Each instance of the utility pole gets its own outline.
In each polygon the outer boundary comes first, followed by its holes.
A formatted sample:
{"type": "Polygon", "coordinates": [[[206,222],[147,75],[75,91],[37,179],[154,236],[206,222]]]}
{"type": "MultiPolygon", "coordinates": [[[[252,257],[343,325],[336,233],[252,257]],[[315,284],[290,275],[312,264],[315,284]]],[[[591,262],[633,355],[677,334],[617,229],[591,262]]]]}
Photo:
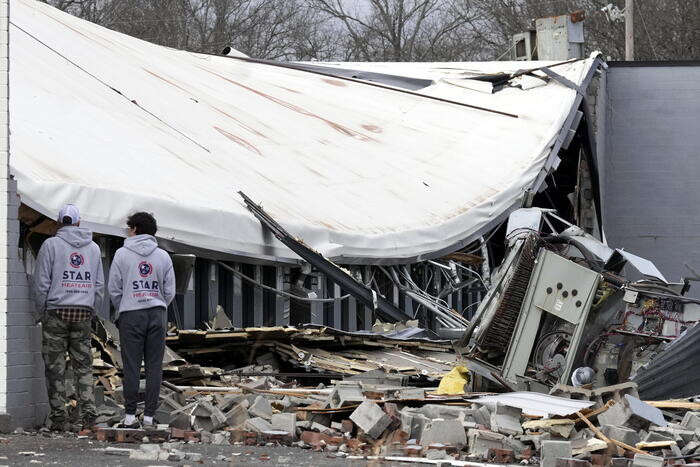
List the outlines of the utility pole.
{"type": "Polygon", "coordinates": [[[634,25],[633,21],[634,7],[633,0],[625,0],[625,59],[628,61],[634,61],[634,25]]]}

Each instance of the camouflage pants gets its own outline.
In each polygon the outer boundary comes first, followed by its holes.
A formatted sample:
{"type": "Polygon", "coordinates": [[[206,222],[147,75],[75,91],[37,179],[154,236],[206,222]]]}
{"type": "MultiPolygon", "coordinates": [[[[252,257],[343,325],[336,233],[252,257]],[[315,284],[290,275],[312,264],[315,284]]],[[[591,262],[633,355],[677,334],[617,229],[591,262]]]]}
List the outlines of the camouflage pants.
{"type": "Polygon", "coordinates": [[[68,422],[65,378],[66,368],[66,352],[68,352],[75,379],[75,391],[78,398],[78,406],[82,420],[87,421],[96,418],[93,388],[91,337],[91,320],[79,322],[68,322],[58,317],[54,311],[49,311],[42,322],[43,354],[45,365],[45,374],[51,412],[49,416],[52,425],[58,425],[68,422]]]}

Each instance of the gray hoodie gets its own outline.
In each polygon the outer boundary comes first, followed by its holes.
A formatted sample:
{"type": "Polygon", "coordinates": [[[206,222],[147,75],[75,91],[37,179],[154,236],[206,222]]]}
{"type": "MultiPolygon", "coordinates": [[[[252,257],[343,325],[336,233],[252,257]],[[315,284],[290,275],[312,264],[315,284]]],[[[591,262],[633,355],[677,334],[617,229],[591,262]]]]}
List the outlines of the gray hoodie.
{"type": "Polygon", "coordinates": [[[143,234],[127,238],[123,247],[116,251],[109,273],[108,288],[112,303],[117,311],[115,321],[119,319],[119,314],[126,311],[158,307],[167,308],[175,295],[175,277],[171,258],[166,252],[158,247],[155,237],[143,234]]]}
{"type": "Polygon", "coordinates": [[[97,244],[92,241],[92,233],[89,229],[72,226],[66,226],[59,229],[55,237],[47,239],[40,248],[33,276],[33,293],[39,320],[43,318],[47,310],[69,307],[84,307],[101,312],[102,307],[104,280],[100,250],[97,244]]]}

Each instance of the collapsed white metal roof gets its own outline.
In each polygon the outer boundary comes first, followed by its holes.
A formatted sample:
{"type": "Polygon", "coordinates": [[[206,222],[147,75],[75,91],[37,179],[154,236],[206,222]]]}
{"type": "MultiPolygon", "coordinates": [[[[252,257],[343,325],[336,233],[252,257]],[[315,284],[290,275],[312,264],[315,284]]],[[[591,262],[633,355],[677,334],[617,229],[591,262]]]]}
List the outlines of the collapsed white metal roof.
{"type": "MultiPolygon", "coordinates": [[[[536,78],[525,78],[524,89],[509,87],[493,94],[479,90],[485,83],[467,79],[472,75],[544,66],[544,62],[439,63],[423,64],[322,64],[432,80],[430,86],[413,92],[458,102],[446,102],[318,74],[225,57],[196,54],[154,45],[86,22],[34,0],[12,0],[10,13],[11,95],[11,169],[17,180],[22,202],[52,218],[63,203],[72,202],[81,208],[84,223],[101,233],[122,234],[126,216],[135,210],[153,211],[159,222],[159,237],[189,245],[244,256],[291,260],[297,257],[263,230],[257,220],[247,211],[236,191],[242,190],[300,239],[328,257],[346,262],[415,260],[464,245],[516,207],[525,190],[538,183],[554,161],[549,156],[578,103],[576,90],[553,80],[545,84],[536,78]],[[517,115],[509,116],[462,106],[459,102],[517,115]]],[[[556,66],[555,71],[579,86],[591,76],[594,58],[556,66]]]]}

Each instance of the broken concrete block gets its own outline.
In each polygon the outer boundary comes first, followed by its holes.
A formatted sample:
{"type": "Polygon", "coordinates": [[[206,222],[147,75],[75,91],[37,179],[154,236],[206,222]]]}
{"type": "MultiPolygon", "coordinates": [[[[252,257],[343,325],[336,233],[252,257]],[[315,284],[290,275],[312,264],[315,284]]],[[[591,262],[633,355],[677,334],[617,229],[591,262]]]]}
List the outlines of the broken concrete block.
{"type": "Polygon", "coordinates": [[[255,417],[247,420],[244,423],[244,427],[249,430],[261,433],[265,431],[273,431],[272,425],[268,421],[264,419],[259,417],[255,417]]]}
{"type": "Polygon", "coordinates": [[[610,425],[603,425],[600,429],[607,437],[618,441],[622,442],[631,446],[635,446],[641,439],[638,432],[632,429],[626,427],[610,425]]]}
{"type": "Polygon", "coordinates": [[[650,431],[642,440],[645,442],[669,441],[674,441],[673,437],[670,436],[666,434],[657,432],[650,431]]]}
{"type": "Polygon", "coordinates": [[[134,450],[130,449],[122,448],[117,448],[109,446],[109,447],[105,448],[103,452],[106,454],[111,455],[128,457],[131,453],[134,450]]]}
{"type": "Polygon", "coordinates": [[[680,425],[689,430],[693,430],[700,429],[700,412],[686,412],[686,413],[680,425]]]}
{"type": "Polygon", "coordinates": [[[269,421],[273,415],[273,411],[272,407],[267,399],[261,395],[257,396],[254,402],[247,411],[251,416],[263,418],[269,421]]]}
{"type": "Polygon", "coordinates": [[[426,459],[431,460],[452,459],[450,457],[445,450],[433,449],[429,449],[425,452],[424,456],[426,459]]]}
{"type": "Polygon", "coordinates": [[[350,419],[369,436],[375,439],[378,438],[391,422],[391,418],[375,403],[370,401],[365,401],[351,414],[350,419]]]}
{"type": "Polygon", "coordinates": [[[183,413],[179,413],[174,416],[174,418],[171,418],[170,425],[172,427],[177,428],[188,431],[192,429],[192,418],[189,414],[183,413]]]}
{"type": "Polygon", "coordinates": [[[700,447],[700,442],[696,441],[689,441],[682,449],[682,455],[687,455],[694,454],[700,447]]]}
{"type": "Polygon", "coordinates": [[[434,404],[427,404],[416,410],[430,419],[465,419],[465,412],[469,410],[463,407],[459,407],[434,404]]]}
{"type": "Polygon", "coordinates": [[[541,467],[556,467],[557,463],[557,459],[564,458],[572,458],[572,453],[571,442],[567,441],[560,441],[548,440],[542,442],[541,457],[541,467]]]}
{"type": "Polygon", "coordinates": [[[637,430],[648,429],[651,424],[659,426],[665,426],[667,425],[662,412],[658,409],[630,395],[625,395],[624,399],[604,412],[598,415],[598,420],[601,425],[625,426],[637,430]]]}
{"type": "Polygon", "coordinates": [[[634,457],[632,467],[662,467],[664,464],[664,458],[656,456],[641,454],[637,453],[634,457]]]}
{"type": "Polygon", "coordinates": [[[222,445],[229,444],[229,439],[230,433],[226,432],[219,432],[221,433],[216,433],[212,434],[211,444],[216,445],[222,445]]]}
{"type": "Polygon", "coordinates": [[[427,446],[437,443],[441,443],[445,445],[461,448],[467,444],[466,434],[461,422],[458,420],[438,420],[430,421],[424,428],[420,440],[420,445],[427,446]]]}
{"type": "Polygon", "coordinates": [[[239,426],[249,419],[248,411],[241,405],[243,404],[237,403],[225,414],[226,418],[226,425],[230,427],[235,428],[239,426]]]}
{"type": "Polygon", "coordinates": [[[329,398],[331,408],[340,408],[351,405],[354,405],[358,403],[362,403],[365,399],[361,388],[354,386],[339,386],[334,389],[329,398]]]}
{"type": "Polygon", "coordinates": [[[490,449],[504,449],[504,444],[505,436],[501,434],[483,430],[471,429],[468,433],[469,455],[482,458],[487,458],[490,449]]]}
{"type": "Polygon", "coordinates": [[[397,391],[396,396],[398,399],[405,400],[421,400],[425,399],[425,389],[421,388],[408,388],[397,391]]]}
{"type": "Polygon", "coordinates": [[[683,446],[687,443],[691,441],[695,438],[695,431],[691,431],[682,429],[673,428],[670,426],[666,427],[654,427],[650,428],[650,432],[651,431],[663,434],[672,438],[680,445],[678,446],[683,446]]]}
{"type": "Polygon", "coordinates": [[[504,446],[508,449],[512,451],[516,454],[519,454],[529,448],[527,445],[521,441],[517,439],[512,437],[504,438],[504,446]]]}
{"type": "Polygon", "coordinates": [[[610,459],[610,466],[613,467],[630,467],[632,463],[632,459],[616,457],[610,459]]]}
{"type": "Polygon", "coordinates": [[[282,413],[280,414],[273,414],[271,420],[271,424],[274,430],[277,430],[286,432],[294,439],[296,439],[296,414],[292,413],[282,413]]]}
{"type": "Polygon", "coordinates": [[[329,427],[315,422],[311,422],[311,427],[309,428],[313,431],[317,431],[321,433],[328,434],[334,434],[334,430],[333,429],[329,427]]]}
{"type": "Polygon", "coordinates": [[[476,410],[471,411],[471,415],[476,423],[483,426],[490,427],[490,411],[487,406],[483,405],[476,410]]]}
{"type": "Polygon", "coordinates": [[[150,451],[132,450],[129,455],[129,459],[148,461],[157,461],[159,458],[159,451],[150,451]]]}
{"type": "Polygon", "coordinates": [[[507,435],[518,435],[523,433],[522,426],[520,420],[522,413],[521,409],[496,403],[494,410],[491,414],[490,419],[490,425],[492,430],[507,435]]]}
{"type": "Polygon", "coordinates": [[[421,413],[409,411],[405,409],[400,412],[401,422],[401,429],[408,434],[410,439],[421,439],[424,427],[431,421],[421,413]]]}

